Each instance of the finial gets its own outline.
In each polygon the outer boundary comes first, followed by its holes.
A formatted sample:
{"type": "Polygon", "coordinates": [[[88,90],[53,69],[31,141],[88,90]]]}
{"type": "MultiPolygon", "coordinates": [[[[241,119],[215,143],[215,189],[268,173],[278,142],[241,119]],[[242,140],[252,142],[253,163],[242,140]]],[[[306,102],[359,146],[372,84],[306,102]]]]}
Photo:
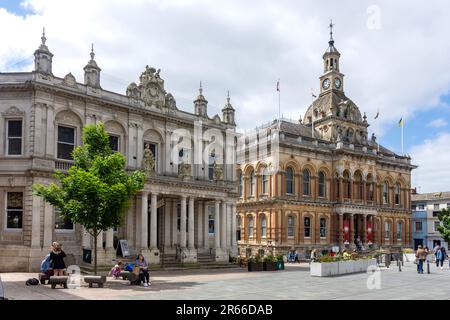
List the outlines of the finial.
{"type": "Polygon", "coordinates": [[[42,45],[45,45],[46,40],[47,40],[45,36],[45,27],[43,27],[42,38],[41,36],[42,45]]]}
{"type": "Polygon", "coordinates": [[[199,92],[201,96],[203,91],[202,87],[202,83],[200,80],[200,83],[199,92]]]}
{"type": "Polygon", "coordinates": [[[329,24],[330,32],[330,39],[329,44],[332,45],[333,45],[334,41],[333,36],[333,28],[335,24],[334,25],[331,18],[330,20],[330,26],[329,24]]]}
{"type": "Polygon", "coordinates": [[[92,42],[90,57],[91,55],[91,60],[94,60],[95,55],[94,50],[94,46],[92,42]]]}
{"type": "Polygon", "coordinates": [[[227,94],[227,102],[229,105],[230,101],[230,92],[228,89],[227,94]]]}

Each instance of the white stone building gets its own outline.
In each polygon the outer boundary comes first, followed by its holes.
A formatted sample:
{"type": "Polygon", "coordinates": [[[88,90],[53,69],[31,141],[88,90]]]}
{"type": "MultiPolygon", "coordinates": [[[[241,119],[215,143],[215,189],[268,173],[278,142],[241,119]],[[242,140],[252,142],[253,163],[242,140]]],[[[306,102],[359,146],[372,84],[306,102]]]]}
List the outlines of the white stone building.
{"type": "Polygon", "coordinates": [[[46,45],[46,38],[43,34],[41,46],[35,52],[35,67],[32,72],[0,73],[0,271],[37,271],[53,240],[60,242],[65,252],[73,254],[81,265],[83,254],[97,245],[99,252],[99,263],[109,265],[116,256],[117,240],[126,239],[132,255],[141,252],[151,263],[180,263],[203,261],[228,261],[229,254],[237,253],[235,217],[237,190],[234,166],[236,137],[234,111],[229,98],[222,111],[222,118],[217,115],[211,118],[207,114],[207,102],[201,91],[194,103],[194,114],[177,109],[174,97],[166,92],[159,71],[147,66],[137,83],[129,84],[125,95],[107,91],[101,87],[100,76],[101,70],[94,59],[94,52],[85,68],[84,83],[78,83],[70,72],[63,79],[52,74],[53,55],[46,45]],[[35,182],[49,183],[56,169],[67,170],[72,162],[70,152],[81,143],[82,126],[100,121],[104,123],[113,149],[125,155],[127,170],[141,169],[144,162],[150,163],[149,173],[145,188],[133,200],[122,227],[104,232],[96,244],[80,226],[62,220],[53,207],[31,192],[35,182]],[[222,150],[211,147],[211,141],[225,141],[222,150]],[[151,149],[152,158],[145,149],[151,149]]]}

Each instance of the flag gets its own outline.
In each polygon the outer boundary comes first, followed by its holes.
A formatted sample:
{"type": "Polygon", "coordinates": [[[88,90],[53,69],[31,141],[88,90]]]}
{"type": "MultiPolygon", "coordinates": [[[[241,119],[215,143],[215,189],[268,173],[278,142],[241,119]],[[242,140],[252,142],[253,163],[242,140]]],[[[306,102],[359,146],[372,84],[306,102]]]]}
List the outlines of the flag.
{"type": "Polygon", "coordinates": [[[280,91],[280,82],[278,79],[277,83],[277,87],[276,88],[279,93],[280,91]]]}
{"type": "Polygon", "coordinates": [[[399,127],[402,127],[404,123],[403,118],[401,118],[398,123],[399,127]]]}
{"type": "Polygon", "coordinates": [[[376,116],[373,118],[376,119],[379,117],[379,110],[378,108],[376,116]]]}

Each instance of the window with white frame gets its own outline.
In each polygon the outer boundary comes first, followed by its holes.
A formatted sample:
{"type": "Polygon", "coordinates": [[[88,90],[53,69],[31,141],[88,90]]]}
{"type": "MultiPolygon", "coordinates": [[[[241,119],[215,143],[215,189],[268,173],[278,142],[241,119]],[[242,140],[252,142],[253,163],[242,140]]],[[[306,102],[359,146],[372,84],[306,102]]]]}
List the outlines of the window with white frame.
{"type": "Polygon", "coordinates": [[[253,170],[250,174],[250,196],[253,196],[254,195],[255,181],[255,177],[254,172],[253,170]]]}
{"type": "Polygon", "coordinates": [[[309,170],[305,169],[303,171],[303,195],[305,196],[309,196],[311,195],[310,184],[311,186],[310,179],[310,174],[309,170]]]}
{"type": "Polygon", "coordinates": [[[287,225],[287,231],[288,237],[294,237],[294,220],[293,216],[288,216],[287,225]]]}
{"type": "Polygon", "coordinates": [[[418,204],[418,210],[425,210],[425,205],[423,204],[418,204]]]}
{"type": "Polygon", "coordinates": [[[253,216],[248,216],[248,235],[249,239],[253,239],[253,233],[254,223],[253,216]]]}
{"type": "Polygon", "coordinates": [[[292,168],[290,167],[289,166],[286,170],[286,193],[289,194],[294,194],[294,172],[292,168]]]}
{"type": "Polygon", "coordinates": [[[72,154],[73,149],[74,151],[75,145],[75,127],[69,127],[60,125],[58,126],[57,149],[57,158],[65,160],[73,160],[72,154]]]}
{"type": "Polygon", "coordinates": [[[422,230],[422,221],[416,221],[415,224],[415,231],[417,232],[421,232],[422,230]]]}
{"type": "Polygon", "coordinates": [[[266,217],[267,216],[263,215],[261,217],[261,238],[266,238],[267,230],[267,222],[266,217]]]}
{"type": "Polygon", "coordinates": [[[439,210],[440,209],[440,205],[438,204],[434,204],[434,210],[439,210]]]}
{"type": "Polygon", "coordinates": [[[6,229],[22,229],[23,219],[23,192],[7,192],[6,197],[6,229]]]}
{"type": "Polygon", "coordinates": [[[7,148],[7,155],[21,155],[22,153],[22,120],[18,120],[16,119],[14,120],[8,120],[7,123],[7,142],[6,140],[7,148]]]}
{"type": "Polygon", "coordinates": [[[384,182],[383,185],[383,204],[388,204],[389,202],[389,187],[388,182],[384,182]]]}
{"type": "Polygon", "coordinates": [[[320,218],[320,237],[322,238],[326,238],[326,219],[324,218],[320,218]]]}
{"type": "Polygon", "coordinates": [[[386,239],[390,239],[391,235],[391,224],[387,221],[385,221],[384,226],[385,226],[384,231],[385,240],[386,239]]]}
{"type": "Polygon", "coordinates": [[[110,147],[113,152],[120,152],[120,147],[119,145],[120,141],[120,137],[117,135],[109,134],[109,143],[110,147]]]}
{"type": "Polygon", "coordinates": [[[55,230],[62,231],[73,231],[74,229],[74,225],[70,219],[66,219],[62,216],[60,211],[59,209],[55,209],[55,230]]]}
{"type": "Polygon", "coordinates": [[[264,194],[268,194],[269,186],[269,172],[266,166],[263,170],[262,175],[262,193],[264,194]]]}
{"type": "Polygon", "coordinates": [[[397,227],[396,232],[397,240],[401,240],[402,238],[402,226],[403,226],[401,221],[397,222],[397,227]]]}
{"type": "Polygon", "coordinates": [[[318,179],[318,193],[319,197],[325,197],[326,195],[326,180],[325,173],[323,172],[319,172],[318,179]]]}
{"type": "Polygon", "coordinates": [[[440,225],[440,221],[435,221],[434,224],[434,231],[437,232],[438,232],[438,228],[440,225]]]}

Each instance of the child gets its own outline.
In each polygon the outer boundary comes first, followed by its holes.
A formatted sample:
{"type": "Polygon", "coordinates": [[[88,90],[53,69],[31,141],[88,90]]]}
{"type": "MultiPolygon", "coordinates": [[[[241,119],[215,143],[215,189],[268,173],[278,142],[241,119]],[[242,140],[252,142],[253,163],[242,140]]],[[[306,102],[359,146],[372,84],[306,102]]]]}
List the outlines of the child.
{"type": "Polygon", "coordinates": [[[111,269],[111,273],[113,277],[113,279],[119,279],[120,274],[122,270],[121,268],[122,266],[122,261],[118,261],[118,263],[111,269]]]}

